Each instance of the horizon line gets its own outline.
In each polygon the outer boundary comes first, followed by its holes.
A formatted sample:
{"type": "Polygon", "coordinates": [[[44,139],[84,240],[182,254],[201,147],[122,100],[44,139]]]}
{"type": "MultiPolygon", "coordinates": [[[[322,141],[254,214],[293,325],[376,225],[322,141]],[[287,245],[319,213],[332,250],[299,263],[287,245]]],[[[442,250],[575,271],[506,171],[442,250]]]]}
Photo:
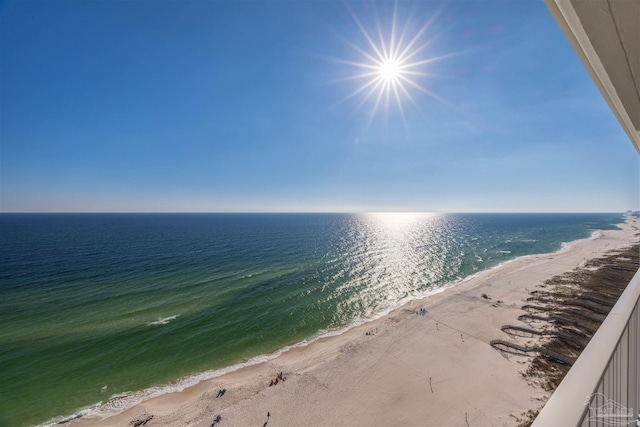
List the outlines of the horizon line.
{"type": "Polygon", "coordinates": [[[414,210],[382,210],[342,211],[338,210],[334,211],[258,211],[158,211],[0,211],[0,215],[7,214],[376,214],[380,213],[401,214],[478,214],[482,213],[491,214],[550,214],[554,213],[565,214],[594,213],[592,214],[618,214],[639,213],[640,210],[627,209],[623,211],[515,211],[484,211],[480,210],[476,211],[414,210]]]}

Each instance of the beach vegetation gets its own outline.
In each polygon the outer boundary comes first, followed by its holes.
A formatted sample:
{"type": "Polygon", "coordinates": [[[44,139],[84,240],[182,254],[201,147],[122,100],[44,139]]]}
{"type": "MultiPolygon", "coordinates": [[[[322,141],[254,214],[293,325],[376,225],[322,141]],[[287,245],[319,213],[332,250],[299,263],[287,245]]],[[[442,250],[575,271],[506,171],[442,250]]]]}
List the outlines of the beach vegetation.
{"type": "Polygon", "coordinates": [[[516,426],[518,427],[529,427],[533,422],[539,413],[540,409],[534,410],[529,409],[526,413],[521,414],[521,417],[515,419],[520,423],[516,426]]]}

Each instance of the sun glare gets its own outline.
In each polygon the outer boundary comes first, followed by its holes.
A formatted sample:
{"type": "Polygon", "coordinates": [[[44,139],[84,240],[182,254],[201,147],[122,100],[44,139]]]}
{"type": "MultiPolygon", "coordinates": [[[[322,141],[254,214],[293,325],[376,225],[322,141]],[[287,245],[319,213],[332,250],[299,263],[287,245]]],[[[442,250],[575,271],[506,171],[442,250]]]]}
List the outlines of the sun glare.
{"type": "Polygon", "coordinates": [[[387,83],[396,83],[400,77],[401,70],[398,62],[395,58],[391,58],[386,60],[381,64],[379,69],[380,77],[383,80],[387,83]]]}
{"type": "Polygon", "coordinates": [[[401,65],[395,58],[391,58],[386,60],[379,65],[379,77],[388,84],[390,83],[394,84],[398,82],[402,73],[401,65]]]}
{"type": "Polygon", "coordinates": [[[445,102],[422,85],[422,79],[435,75],[424,68],[431,63],[452,55],[428,56],[429,48],[435,37],[427,38],[437,14],[432,15],[416,33],[411,30],[415,28],[407,19],[403,28],[397,29],[397,3],[394,3],[393,12],[386,28],[389,30],[385,32],[376,14],[373,27],[375,31],[368,30],[355,13],[349,8],[351,14],[362,36],[360,42],[343,40],[360,55],[360,60],[331,59],[357,68],[360,71],[344,80],[359,80],[363,83],[340,102],[356,97],[360,98],[356,110],[360,109],[367,102],[373,103],[370,118],[370,122],[382,105],[388,114],[390,103],[394,101],[404,121],[405,119],[402,102],[407,99],[419,110],[421,109],[414,97],[417,90],[441,102],[445,102]]]}

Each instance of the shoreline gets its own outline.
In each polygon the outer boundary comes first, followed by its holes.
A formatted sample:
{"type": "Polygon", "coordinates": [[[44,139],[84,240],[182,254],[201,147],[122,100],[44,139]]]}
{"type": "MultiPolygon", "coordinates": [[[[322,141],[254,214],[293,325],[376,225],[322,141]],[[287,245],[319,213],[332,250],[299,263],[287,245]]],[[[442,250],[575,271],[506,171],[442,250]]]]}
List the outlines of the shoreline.
{"type": "MultiPolygon", "coordinates": [[[[516,380],[526,383],[529,398],[520,394],[518,401],[547,399],[544,392],[528,385],[518,372],[527,368],[519,358],[506,358],[488,346],[488,341],[499,336],[501,324],[493,327],[493,336],[486,337],[487,329],[474,333],[487,320],[487,316],[471,315],[479,307],[483,311],[508,313],[518,310],[517,296],[526,294],[524,285],[510,285],[512,276],[543,263],[545,271],[534,274],[535,278],[548,278],[557,273],[565,272],[613,249],[626,246],[637,239],[634,235],[640,222],[638,218],[627,217],[627,222],[618,225],[622,230],[595,230],[589,238],[566,243],[555,253],[527,255],[506,261],[418,297],[411,297],[368,319],[359,319],[339,330],[324,332],[313,338],[283,348],[271,354],[257,356],[246,362],[184,378],[171,385],[150,388],[136,393],[159,392],[126,409],[118,406],[118,399],[109,401],[115,414],[102,419],[95,416],[95,408],[83,411],[88,415],[70,420],[63,425],[124,425],[144,413],[154,414],[156,418],[147,425],[210,425],[216,414],[221,413],[224,425],[242,425],[276,421],[275,414],[284,412],[278,408],[296,407],[298,417],[278,421],[278,425],[362,425],[380,421],[380,417],[372,418],[366,413],[357,415],[351,411],[343,412],[343,417],[321,420],[322,410],[302,411],[296,400],[304,398],[303,394],[318,395],[320,406],[330,403],[325,412],[345,403],[344,399],[336,400],[322,393],[322,386],[338,390],[343,377],[366,373],[375,376],[383,374],[370,369],[371,356],[383,360],[389,353],[376,347],[402,347],[409,344],[399,337],[427,323],[430,331],[417,331],[427,343],[408,341],[414,346],[430,351],[435,348],[440,350],[426,357],[436,373],[441,365],[452,365],[442,356],[452,352],[473,365],[468,355],[478,353],[478,358],[492,365],[502,365],[501,360],[516,368],[516,380]],[[277,372],[284,372],[288,382],[271,389],[268,382],[277,372]],[[325,370],[344,373],[328,382],[318,382],[325,370]],[[452,319],[446,308],[462,314],[469,314],[468,318],[452,319]],[[217,390],[228,388],[227,394],[219,400],[215,397],[217,390]],[[423,306],[428,310],[426,316],[416,316],[416,311],[423,306]],[[293,387],[297,392],[276,398],[293,387]],[[170,387],[184,387],[182,391],[166,391],[170,387]],[[274,418],[264,418],[267,412],[274,413],[274,418]],[[446,330],[447,340],[440,342],[444,335],[446,330]],[[490,295],[486,300],[479,295],[490,295]]],[[[434,388],[440,388],[442,380],[434,374],[428,377],[429,383],[413,383],[408,387],[398,386],[398,380],[384,376],[377,378],[403,396],[402,400],[407,406],[421,400],[404,396],[409,391],[430,393],[435,396],[434,388]]],[[[474,412],[469,408],[460,424],[460,415],[455,419],[441,415],[437,423],[465,425],[465,419],[474,412]]],[[[365,380],[374,390],[356,390],[380,407],[380,397],[372,396],[378,383],[365,380]]],[[[409,415],[401,424],[413,425],[420,422],[409,415]]],[[[386,411],[397,415],[384,421],[398,423],[398,409],[386,411]]],[[[508,412],[506,420],[498,416],[501,425],[513,417],[513,412],[508,412]]],[[[507,366],[490,371],[496,377],[507,366]]],[[[395,376],[412,380],[401,372],[395,370],[395,376]]],[[[452,399],[446,398],[441,404],[450,406],[452,399]]],[[[425,382],[427,377],[423,366],[420,371],[425,382]]],[[[462,387],[469,387],[458,379],[457,384],[462,387]]],[[[482,390],[475,390],[480,394],[492,395],[482,390]]],[[[469,406],[482,413],[474,403],[469,406]]],[[[518,317],[510,315],[509,320],[513,322],[518,317]]],[[[520,388],[516,381],[510,388],[520,388]]],[[[522,407],[521,413],[531,408],[522,407]]]]}

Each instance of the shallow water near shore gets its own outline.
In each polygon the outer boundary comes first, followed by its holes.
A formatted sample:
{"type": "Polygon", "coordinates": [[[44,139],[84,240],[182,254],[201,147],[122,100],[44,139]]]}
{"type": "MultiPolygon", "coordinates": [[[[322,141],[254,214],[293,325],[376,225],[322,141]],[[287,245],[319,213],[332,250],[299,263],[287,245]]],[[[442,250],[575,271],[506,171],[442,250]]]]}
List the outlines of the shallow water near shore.
{"type": "MultiPolygon", "coordinates": [[[[58,419],[118,395],[157,386],[151,393],[160,393],[183,387],[188,382],[174,383],[181,378],[246,362],[302,341],[387,311],[405,301],[520,256],[558,251],[563,243],[589,237],[595,230],[615,229],[624,219],[621,214],[389,214],[67,214],[0,215],[0,317],[3,327],[0,333],[0,425],[30,425],[58,419]]],[[[127,399],[115,399],[108,405],[116,411],[127,399]]]]}

